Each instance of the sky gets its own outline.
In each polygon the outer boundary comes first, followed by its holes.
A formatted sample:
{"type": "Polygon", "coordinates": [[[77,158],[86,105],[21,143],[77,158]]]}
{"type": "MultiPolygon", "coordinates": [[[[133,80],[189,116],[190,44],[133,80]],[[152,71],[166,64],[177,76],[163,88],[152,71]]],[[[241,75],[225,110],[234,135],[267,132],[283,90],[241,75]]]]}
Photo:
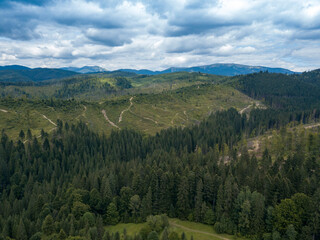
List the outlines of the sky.
{"type": "Polygon", "coordinates": [[[0,0],[0,65],[20,64],[30,67],[55,67],[97,65],[112,70],[123,68],[161,70],[171,67],[185,67],[207,65],[217,63],[233,63],[274,67],[281,67],[296,71],[304,71],[320,68],[320,0],[159,0],[46,0],[0,0]]]}

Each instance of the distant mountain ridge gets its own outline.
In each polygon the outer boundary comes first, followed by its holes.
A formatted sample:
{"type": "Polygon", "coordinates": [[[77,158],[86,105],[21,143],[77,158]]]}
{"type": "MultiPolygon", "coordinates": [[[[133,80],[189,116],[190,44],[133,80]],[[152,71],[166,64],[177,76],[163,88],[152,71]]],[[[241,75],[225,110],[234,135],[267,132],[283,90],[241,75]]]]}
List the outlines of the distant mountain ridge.
{"type": "Polygon", "coordinates": [[[160,71],[154,71],[146,69],[137,70],[135,69],[121,69],[114,71],[108,71],[104,68],[97,66],[84,66],[80,68],[76,67],[50,68],[29,68],[24,66],[16,65],[0,66],[0,81],[16,82],[34,81],[35,82],[53,79],[58,79],[72,76],[78,74],[87,74],[107,72],[118,72],[147,75],[155,75],[167,73],[182,72],[198,72],[217,75],[228,76],[243,75],[262,71],[263,72],[267,71],[271,73],[293,74],[298,73],[287,69],[281,68],[273,68],[261,66],[254,66],[235,64],[218,63],[209,65],[189,67],[173,67],[160,71]]]}
{"type": "Polygon", "coordinates": [[[13,68],[5,68],[0,69],[0,81],[9,82],[37,82],[54,79],[58,79],[68,77],[79,74],[79,73],[74,72],[65,70],[58,69],[44,68],[37,68],[33,69],[27,68],[18,68],[22,66],[16,66],[13,68]]]}
{"type": "Polygon", "coordinates": [[[80,68],[76,67],[64,67],[59,69],[71,71],[84,74],[89,73],[93,73],[104,72],[108,71],[106,69],[99,66],[84,66],[80,68]]]}
{"type": "Polygon", "coordinates": [[[18,65],[8,65],[4,66],[0,66],[0,70],[26,70],[31,68],[29,68],[24,66],[18,65]]]}
{"type": "Polygon", "coordinates": [[[166,69],[162,71],[153,71],[145,69],[138,70],[132,69],[120,69],[120,71],[133,72],[138,74],[142,74],[153,75],[174,72],[183,72],[181,71],[190,72],[198,72],[217,75],[230,76],[241,75],[253,73],[263,71],[263,72],[267,71],[272,73],[293,74],[298,73],[287,69],[281,68],[275,68],[260,66],[253,66],[237,64],[219,63],[215,64],[201,66],[187,67],[173,67],[166,69]]]}

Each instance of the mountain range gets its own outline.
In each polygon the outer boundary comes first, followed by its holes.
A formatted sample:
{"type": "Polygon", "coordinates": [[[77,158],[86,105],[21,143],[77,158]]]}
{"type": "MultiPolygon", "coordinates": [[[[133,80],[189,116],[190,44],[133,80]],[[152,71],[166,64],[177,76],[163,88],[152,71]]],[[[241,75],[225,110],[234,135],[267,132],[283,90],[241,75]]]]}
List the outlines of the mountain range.
{"type": "Polygon", "coordinates": [[[132,69],[120,69],[120,71],[133,72],[138,74],[142,74],[153,75],[174,72],[198,72],[217,75],[230,76],[241,75],[258,72],[262,71],[263,72],[267,71],[273,73],[291,74],[298,73],[287,69],[281,68],[273,68],[261,66],[254,66],[235,64],[231,64],[219,63],[217,64],[208,65],[200,66],[188,67],[184,68],[174,67],[169,68],[162,71],[153,71],[145,69],[138,70],[132,69]]]}
{"type": "MultiPolygon", "coordinates": [[[[41,81],[53,79],[58,79],[72,76],[78,74],[88,74],[106,72],[116,72],[114,71],[108,71],[102,67],[96,66],[85,66],[80,68],[76,67],[65,67],[56,69],[54,68],[29,68],[24,66],[16,65],[9,65],[5,66],[0,66],[0,81],[22,82],[27,81],[41,81]]],[[[115,71],[126,72],[138,74],[149,75],[155,75],[167,73],[180,72],[198,72],[217,75],[228,76],[243,75],[251,73],[259,72],[263,72],[267,71],[272,73],[293,74],[298,73],[287,69],[281,68],[273,68],[261,66],[254,66],[235,64],[226,64],[215,64],[202,66],[186,67],[187,68],[173,67],[169,68],[162,71],[154,71],[146,69],[137,70],[135,69],[120,69],[115,71]]]]}

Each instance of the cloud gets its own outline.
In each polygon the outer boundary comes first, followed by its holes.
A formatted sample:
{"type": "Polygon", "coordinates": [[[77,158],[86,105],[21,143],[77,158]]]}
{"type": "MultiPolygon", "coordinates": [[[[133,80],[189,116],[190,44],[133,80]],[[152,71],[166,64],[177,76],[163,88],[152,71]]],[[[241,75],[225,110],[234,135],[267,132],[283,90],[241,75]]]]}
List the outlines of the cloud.
{"type": "Polygon", "coordinates": [[[40,7],[33,6],[27,7],[27,6],[15,3],[11,3],[10,5],[6,5],[6,7],[2,6],[0,9],[0,14],[1,18],[0,25],[0,36],[6,37],[11,39],[24,40],[29,40],[40,36],[34,31],[38,23],[33,18],[34,13],[38,11],[40,7]]]}
{"type": "Polygon", "coordinates": [[[171,36],[176,36],[192,34],[202,34],[213,31],[220,28],[231,27],[229,26],[238,27],[245,25],[250,25],[254,19],[262,17],[254,12],[256,9],[258,4],[249,2],[244,0],[230,0],[228,1],[219,1],[205,2],[201,4],[197,4],[197,2],[193,1],[177,11],[169,14],[169,26],[167,34],[171,36]]]}
{"type": "Polygon", "coordinates": [[[109,46],[121,46],[132,42],[131,38],[133,34],[130,30],[109,29],[98,29],[90,28],[85,31],[86,38],[87,36],[89,39],[101,44],[109,46]]]}
{"type": "Polygon", "coordinates": [[[132,67],[141,68],[161,69],[172,66],[187,66],[225,62],[235,62],[245,64],[277,66],[298,69],[318,66],[320,57],[314,49],[320,49],[320,4],[318,0],[191,0],[161,1],[139,0],[39,0],[6,0],[0,2],[0,64],[18,64],[55,67],[67,65],[100,65],[109,69],[132,67]]]}
{"type": "Polygon", "coordinates": [[[13,0],[15,1],[9,0],[2,0],[0,4],[2,4],[2,6],[7,6],[13,3],[13,2],[18,3],[20,3],[28,5],[36,5],[40,6],[44,4],[45,3],[49,2],[51,1],[37,0],[13,0]]]}

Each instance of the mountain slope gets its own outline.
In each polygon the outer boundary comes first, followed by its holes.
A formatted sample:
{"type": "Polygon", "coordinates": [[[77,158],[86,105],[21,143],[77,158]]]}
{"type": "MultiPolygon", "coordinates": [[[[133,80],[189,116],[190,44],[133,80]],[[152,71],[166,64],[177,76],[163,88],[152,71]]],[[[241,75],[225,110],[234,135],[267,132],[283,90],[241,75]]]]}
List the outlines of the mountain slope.
{"type": "Polygon", "coordinates": [[[58,69],[42,68],[37,68],[33,69],[12,69],[0,70],[0,81],[5,82],[38,82],[46,80],[63,78],[72,76],[77,74],[79,74],[75,72],[58,69]]]}
{"type": "Polygon", "coordinates": [[[299,77],[299,78],[301,81],[313,84],[319,87],[320,87],[320,69],[318,69],[311,71],[307,72],[303,72],[299,77]]]}
{"type": "Polygon", "coordinates": [[[320,107],[320,81],[312,76],[317,72],[306,73],[303,75],[288,75],[273,73],[261,72],[263,73],[257,73],[236,77],[233,78],[235,87],[239,90],[251,97],[256,99],[263,100],[273,108],[287,110],[307,110],[320,107]]]}

